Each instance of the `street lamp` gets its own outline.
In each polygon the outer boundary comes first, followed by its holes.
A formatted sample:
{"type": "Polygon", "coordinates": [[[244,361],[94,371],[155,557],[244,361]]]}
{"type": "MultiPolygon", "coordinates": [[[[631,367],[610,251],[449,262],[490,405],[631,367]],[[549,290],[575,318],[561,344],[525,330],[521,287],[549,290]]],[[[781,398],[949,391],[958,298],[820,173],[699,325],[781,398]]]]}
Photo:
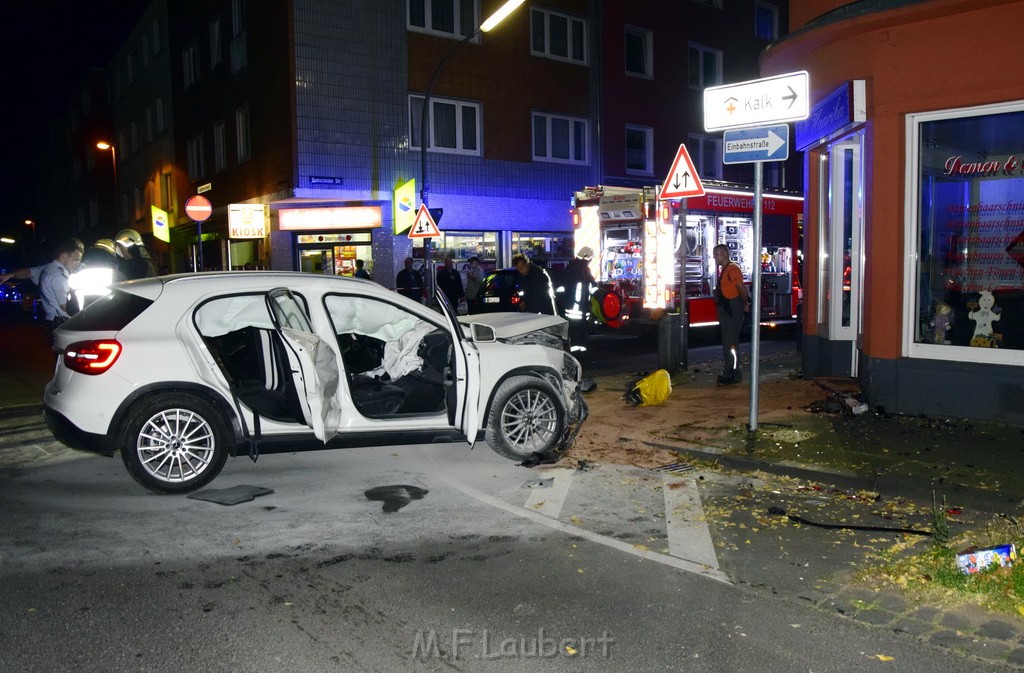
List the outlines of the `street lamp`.
{"type": "MultiPolygon", "coordinates": [[[[488,18],[471,34],[466,36],[452,47],[437,64],[430,78],[423,100],[421,112],[420,136],[421,158],[421,188],[420,193],[422,206],[428,206],[427,164],[426,160],[428,143],[430,138],[429,104],[432,90],[436,80],[444,65],[454,52],[481,33],[490,31],[522,4],[526,0],[508,0],[488,18]]],[[[426,289],[430,289],[430,238],[425,238],[424,243],[424,262],[427,270],[424,276],[424,282],[426,289]]]]}
{"type": "Polygon", "coordinates": [[[113,171],[114,199],[113,210],[114,212],[115,226],[119,227],[121,223],[119,216],[119,195],[117,175],[116,149],[114,145],[105,141],[100,141],[96,143],[96,147],[101,150],[110,150],[112,158],[113,171]]]}

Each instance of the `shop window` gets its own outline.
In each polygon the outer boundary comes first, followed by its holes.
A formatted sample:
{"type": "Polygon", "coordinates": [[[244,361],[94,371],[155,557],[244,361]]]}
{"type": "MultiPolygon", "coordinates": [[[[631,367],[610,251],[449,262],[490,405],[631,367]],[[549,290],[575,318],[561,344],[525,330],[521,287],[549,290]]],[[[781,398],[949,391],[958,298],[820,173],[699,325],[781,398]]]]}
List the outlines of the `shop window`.
{"type": "Polygon", "coordinates": [[[625,27],[625,70],[627,74],[651,79],[653,76],[653,32],[629,26],[625,27]]]}
{"type": "Polygon", "coordinates": [[[513,232],[511,255],[523,254],[539,265],[554,270],[559,270],[574,258],[574,239],[572,234],[558,233],[519,233],[513,232]]]}
{"type": "MultiPolygon", "coordinates": [[[[429,121],[430,131],[428,150],[438,152],[477,155],[481,154],[480,144],[481,112],[480,104],[431,96],[429,121]]],[[[423,96],[409,96],[409,109],[410,147],[416,149],[420,148],[421,136],[420,127],[423,114],[423,96]]]]}
{"type": "Polygon", "coordinates": [[[588,162],[587,144],[587,120],[564,116],[533,113],[533,161],[542,161],[585,164],[588,162]]]}
{"type": "Polygon", "coordinates": [[[586,22],[582,18],[545,9],[533,8],[531,12],[531,51],[533,55],[567,61],[584,65],[587,63],[586,44],[586,22]]]}
{"type": "MultiPolygon", "coordinates": [[[[1018,104],[910,116],[911,147],[914,151],[917,218],[908,231],[918,255],[916,275],[909,287],[916,288],[916,311],[910,321],[914,343],[932,346],[961,346],[972,350],[962,352],[964,358],[976,361],[999,361],[998,350],[1024,350],[1024,105],[1018,104]]],[[[918,349],[915,354],[932,355],[927,349],[918,349]]]]}

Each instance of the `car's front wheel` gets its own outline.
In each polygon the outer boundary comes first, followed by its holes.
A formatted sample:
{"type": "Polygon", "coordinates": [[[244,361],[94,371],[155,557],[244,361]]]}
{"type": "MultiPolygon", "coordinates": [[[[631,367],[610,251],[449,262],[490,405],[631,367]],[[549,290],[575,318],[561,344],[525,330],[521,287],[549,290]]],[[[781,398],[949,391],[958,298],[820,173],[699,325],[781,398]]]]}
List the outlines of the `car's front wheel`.
{"type": "Polygon", "coordinates": [[[202,397],[186,393],[163,393],[143,399],[129,411],[122,426],[118,442],[126,468],[136,481],[150,490],[161,493],[186,493],[204,486],[217,476],[225,464],[228,453],[229,432],[227,423],[215,405],[202,397]]]}
{"type": "Polygon", "coordinates": [[[496,393],[490,410],[486,434],[486,440],[493,450],[501,455],[514,460],[526,460],[536,455],[547,455],[556,449],[565,427],[565,414],[559,395],[553,386],[545,380],[529,376],[516,376],[503,382],[496,393]]]}

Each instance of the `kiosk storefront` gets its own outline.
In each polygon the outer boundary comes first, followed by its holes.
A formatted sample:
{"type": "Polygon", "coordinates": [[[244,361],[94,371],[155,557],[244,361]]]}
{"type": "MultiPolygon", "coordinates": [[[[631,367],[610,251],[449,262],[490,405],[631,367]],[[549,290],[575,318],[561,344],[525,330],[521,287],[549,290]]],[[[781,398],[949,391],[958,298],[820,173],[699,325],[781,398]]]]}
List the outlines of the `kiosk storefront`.
{"type": "Polygon", "coordinates": [[[373,258],[372,247],[374,230],[380,230],[382,226],[382,207],[378,205],[360,205],[356,206],[298,207],[281,208],[277,211],[278,221],[278,238],[274,245],[286,244],[291,253],[291,269],[305,272],[338,275],[354,275],[356,259],[364,260],[366,270],[373,276],[373,258]]]}

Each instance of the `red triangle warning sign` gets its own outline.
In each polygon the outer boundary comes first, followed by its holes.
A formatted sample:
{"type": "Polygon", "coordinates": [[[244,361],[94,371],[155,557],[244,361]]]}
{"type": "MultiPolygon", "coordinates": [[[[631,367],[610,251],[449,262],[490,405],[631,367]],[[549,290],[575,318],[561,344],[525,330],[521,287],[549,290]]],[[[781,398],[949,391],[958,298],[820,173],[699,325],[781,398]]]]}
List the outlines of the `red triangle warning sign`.
{"type": "Polygon", "coordinates": [[[674,199],[704,196],[705,191],[685,145],[681,143],[667,177],[664,182],[658,199],[674,199]]]}
{"type": "Polygon", "coordinates": [[[440,232],[436,224],[426,206],[421,204],[411,228],[409,230],[408,237],[412,239],[419,238],[429,238],[440,237],[440,232]]]}

